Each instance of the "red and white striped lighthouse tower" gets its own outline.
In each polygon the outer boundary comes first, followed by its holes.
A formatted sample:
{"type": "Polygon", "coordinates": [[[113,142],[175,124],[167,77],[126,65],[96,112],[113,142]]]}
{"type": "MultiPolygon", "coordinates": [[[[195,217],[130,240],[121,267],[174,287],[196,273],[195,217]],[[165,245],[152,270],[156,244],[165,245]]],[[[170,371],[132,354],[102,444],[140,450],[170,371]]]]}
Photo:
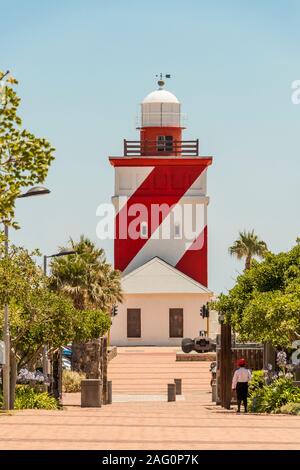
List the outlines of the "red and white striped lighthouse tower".
{"type": "Polygon", "coordinates": [[[162,77],[158,82],[159,88],[145,97],[141,105],[140,139],[135,141],[124,140],[124,156],[108,158],[115,169],[115,192],[112,199],[116,209],[114,250],[115,268],[121,270],[125,276],[156,257],[162,260],[204,286],[207,286],[207,207],[209,200],[206,193],[206,180],[207,168],[212,162],[212,157],[199,157],[199,140],[183,140],[182,133],[184,129],[182,125],[181,104],[175,96],[164,88],[162,77]]]}

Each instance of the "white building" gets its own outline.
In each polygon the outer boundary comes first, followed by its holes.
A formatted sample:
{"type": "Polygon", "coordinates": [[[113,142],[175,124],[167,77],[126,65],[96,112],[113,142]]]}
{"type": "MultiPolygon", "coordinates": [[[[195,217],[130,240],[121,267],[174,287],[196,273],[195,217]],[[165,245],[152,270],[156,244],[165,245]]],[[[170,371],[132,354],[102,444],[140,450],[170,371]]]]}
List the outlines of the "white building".
{"type": "MultiPolygon", "coordinates": [[[[111,332],[111,344],[119,346],[138,345],[158,345],[162,346],[175,345],[180,345],[183,337],[193,338],[198,336],[200,330],[207,331],[207,319],[200,316],[200,308],[212,298],[212,292],[197,282],[162,260],[156,257],[123,277],[122,286],[124,293],[124,302],[118,305],[118,315],[114,317],[111,332]]],[[[218,327],[215,312],[211,312],[209,320],[209,337],[215,337],[218,327]]]]}

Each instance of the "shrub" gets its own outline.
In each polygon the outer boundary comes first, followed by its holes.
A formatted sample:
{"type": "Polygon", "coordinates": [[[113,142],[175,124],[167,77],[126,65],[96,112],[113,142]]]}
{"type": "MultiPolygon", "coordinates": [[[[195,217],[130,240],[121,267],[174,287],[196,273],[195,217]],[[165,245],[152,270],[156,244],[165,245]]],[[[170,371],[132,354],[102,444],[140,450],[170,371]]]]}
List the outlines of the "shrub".
{"type": "Polygon", "coordinates": [[[295,403],[300,402],[300,388],[294,386],[291,379],[284,377],[279,377],[273,381],[271,385],[266,385],[261,388],[258,388],[251,393],[249,403],[249,410],[253,412],[268,412],[266,413],[276,412],[284,405],[291,403],[295,403]]]}
{"type": "Polygon", "coordinates": [[[287,403],[287,404],[282,406],[278,411],[278,413],[290,414],[295,415],[300,415],[300,403],[287,403]]]}
{"type": "Polygon", "coordinates": [[[19,410],[22,409],[42,409],[55,410],[61,408],[57,400],[46,392],[39,393],[33,388],[29,386],[25,385],[21,385],[16,387],[16,394],[14,408],[19,410]]]}
{"type": "Polygon", "coordinates": [[[86,378],[85,374],[73,371],[64,370],[63,373],[63,382],[62,389],[63,387],[63,392],[69,393],[80,392],[81,390],[81,380],[85,379],[86,378]]]}
{"type": "Polygon", "coordinates": [[[265,374],[263,370],[256,370],[258,371],[253,371],[251,380],[249,383],[249,394],[250,398],[248,401],[249,412],[258,412],[261,410],[263,394],[263,388],[265,385],[265,374]]]}
{"type": "Polygon", "coordinates": [[[255,370],[257,371],[253,371],[251,380],[249,383],[249,392],[250,396],[265,385],[265,374],[263,370],[255,370]]]}

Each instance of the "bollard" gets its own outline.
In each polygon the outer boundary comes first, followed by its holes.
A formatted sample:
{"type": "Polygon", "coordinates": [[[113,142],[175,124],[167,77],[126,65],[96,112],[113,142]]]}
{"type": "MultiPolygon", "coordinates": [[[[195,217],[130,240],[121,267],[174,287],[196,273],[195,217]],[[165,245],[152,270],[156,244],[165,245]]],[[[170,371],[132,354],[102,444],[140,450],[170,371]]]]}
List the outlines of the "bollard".
{"type": "Polygon", "coordinates": [[[85,379],[81,381],[81,407],[101,407],[102,389],[102,384],[101,380],[97,379],[85,379]]]}
{"type": "Polygon", "coordinates": [[[213,380],[212,385],[212,402],[217,402],[217,387],[216,380],[213,380]]]}
{"type": "Polygon", "coordinates": [[[176,401],[176,388],[175,383],[171,383],[173,384],[168,384],[168,402],[171,402],[176,401]]]}
{"type": "Polygon", "coordinates": [[[112,381],[108,381],[107,384],[107,404],[112,404],[112,381]]]}
{"type": "Polygon", "coordinates": [[[176,395],[182,395],[182,379],[174,379],[175,387],[176,391],[176,395]]]}

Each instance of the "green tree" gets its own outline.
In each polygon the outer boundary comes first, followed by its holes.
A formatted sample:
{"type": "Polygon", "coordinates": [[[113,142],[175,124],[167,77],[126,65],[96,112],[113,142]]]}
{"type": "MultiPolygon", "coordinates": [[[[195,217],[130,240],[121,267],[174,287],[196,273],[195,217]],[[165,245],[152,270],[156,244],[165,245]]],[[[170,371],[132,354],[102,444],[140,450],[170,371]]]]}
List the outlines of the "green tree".
{"type": "Polygon", "coordinates": [[[53,158],[53,154],[54,150],[46,139],[37,137],[32,133],[22,127],[22,119],[17,115],[20,100],[15,90],[15,86],[19,83],[13,77],[0,71],[0,222],[12,223],[14,216],[14,205],[17,197],[24,188],[43,182],[47,175],[48,169],[53,158]]]}
{"type": "Polygon", "coordinates": [[[262,257],[266,254],[267,250],[267,246],[265,242],[261,240],[259,240],[258,236],[254,233],[254,229],[250,232],[244,231],[239,233],[239,237],[229,249],[229,252],[232,256],[236,256],[239,260],[245,258],[245,270],[250,269],[251,265],[252,258],[255,256],[262,257]]]}
{"type": "Polygon", "coordinates": [[[17,372],[23,367],[27,366],[32,369],[39,362],[44,344],[49,345],[50,354],[65,344],[71,341],[86,341],[103,334],[109,328],[110,320],[108,316],[99,309],[92,311],[80,311],[75,308],[72,301],[64,295],[48,290],[48,280],[41,270],[35,263],[30,253],[26,250],[11,246],[9,256],[0,258],[0,334],[3,323],[3,307],[4,303],[9,303],[11,339],[11,403],[13,403],[17,372]]]}
{"type": "Polygon", "coordinates": [[[268,252],[262,262],[253,261],[251,268],[239,276],[235,285],[227,295],[222,294],[214,307],[225,314],[226,321],[230,322],[242,341],[245,340],[271,343],[274,347],[290,348],[293,340],[300,338],[300,247],[299,240],[296,246],[286,253],[273,254],[268,252]]]}

